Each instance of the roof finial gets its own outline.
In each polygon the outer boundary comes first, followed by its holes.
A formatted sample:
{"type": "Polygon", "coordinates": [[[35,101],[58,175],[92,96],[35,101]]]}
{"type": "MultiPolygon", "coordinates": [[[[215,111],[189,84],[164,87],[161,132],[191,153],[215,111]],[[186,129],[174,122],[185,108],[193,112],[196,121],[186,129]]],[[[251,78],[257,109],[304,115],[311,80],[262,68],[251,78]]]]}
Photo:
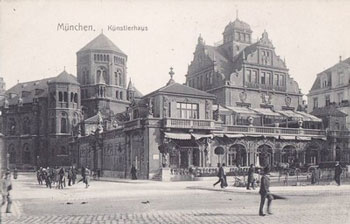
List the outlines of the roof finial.
{"type": "Polygon", "coordinates": [[[236,20],[239,20],[238,15],[238,9],[236,9],[236,20]]]}
{"type": "Polygon", "coordinates": [[[342,62],[342,56],[339,56],[339,62],[342,62]]]}
{"type": "Polygon", "coordinates": [[[172,80],[173,78],[174,73],[175,74],[173,71],[173,67],[170,67],[170,71],[169,74],[171,77],[172,80]]]}

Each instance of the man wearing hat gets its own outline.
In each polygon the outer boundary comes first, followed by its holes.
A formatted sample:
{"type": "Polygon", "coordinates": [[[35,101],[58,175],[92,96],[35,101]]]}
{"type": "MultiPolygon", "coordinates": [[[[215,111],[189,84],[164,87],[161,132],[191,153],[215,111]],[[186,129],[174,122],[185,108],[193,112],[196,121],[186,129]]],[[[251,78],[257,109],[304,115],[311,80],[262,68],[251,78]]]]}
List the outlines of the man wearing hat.
{"type": "Polygon", "coordinates": [[[264,215],[263,210],[266,198],[268,200],[267,207],[267,212],[268,214],[272,214],[270,210],[271,202],[273,197],[272,196],[270,193],[269,189],[270,183],[269,170],[269,166],[266,166],[263,171],[263,174],[261,178],[260,188],[259,192],[261,196],[261,200],[260,204],[259,213],[260,216],[265,216],[265,213],[264,215]]]}
{"type": "Polygon", "coordinates": [[[342,169],[338,161],[337,161],[335,165],[335,180],[338,186],[340,186],[340,176],[342,172],[342,169]]]}
{"type": "Polygon", "coordinates": [[[6,213],[11,213],[11,207],[12,201],[10,196],[10,192],[12,189],[12,185],[10,177],[10,171],[7,171],[4,176],[2,180],[1,181],[1,186],[2,202],[1,206],[5,205],[6,201],[7,203],[6,213]]]}

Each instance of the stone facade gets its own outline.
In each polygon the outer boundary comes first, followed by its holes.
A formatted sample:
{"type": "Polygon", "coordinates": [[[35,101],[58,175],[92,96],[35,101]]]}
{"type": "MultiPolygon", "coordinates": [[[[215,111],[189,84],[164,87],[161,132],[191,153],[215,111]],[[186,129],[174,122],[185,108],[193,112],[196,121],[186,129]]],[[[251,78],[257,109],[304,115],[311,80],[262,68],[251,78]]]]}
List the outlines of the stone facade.
{"type": "Polygon", "coordinates": [[[337,107],[341,111],[348,115],[346,119],[346,128],[350,129],[350,90],[350,58],[343,60],[340,59],[339,63],[338,63],[322,72],[318,74],[314,82],[312,87],[307,96],[308,98],[308,112],[311,113],[315,108],[319,108],[326,107],[332,105],[337,107]]]}
{"type": "Polygon", "coordinates": [[[262,35],[260,39],[255,43],[251,43],[251,30],[249,25],[238,19],[232,22],[227,25],[223,34],[223,44],[216,46],[206,45],[202,37],[199,36],[193,60],[189,66],[186,78],[187,85],[202,90],[204,90],[217,96],[217,103],[228,106],[239,106],[243,105],[255,108],[266,107],[272,108],[276,110],[291,109],[300,109],[302,102],[302,95],[296,81],[290,76],[284,60],[277,56],[273,45],[266,31],[262,35]]]}

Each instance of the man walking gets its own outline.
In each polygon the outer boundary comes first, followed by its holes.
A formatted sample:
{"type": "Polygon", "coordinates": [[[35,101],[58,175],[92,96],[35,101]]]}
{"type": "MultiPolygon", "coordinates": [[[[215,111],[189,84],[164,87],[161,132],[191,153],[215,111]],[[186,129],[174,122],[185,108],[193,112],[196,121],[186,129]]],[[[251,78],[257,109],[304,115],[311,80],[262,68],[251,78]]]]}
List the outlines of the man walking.
{"type": "Polygon", "coordinates": [[[12,189],[12,185],[10,176],[10,172],[8,171],[7,171],[4,176],[2,180],[1,181],[1,186],[2,202],[1,207],[7,203],[6,213],[11,213],[11,207],[12,201],[10,196],[10,192],[12,189]]]}
{"type": "Polygon", "coordinates": [[[342,169],[338,161],[337,160],[335,167],[335,180],[338,186],[340,186],[340,178],[342,171],[342,169]]]}
{"type": "Polygon", "coordinates": [[[272,214],[270,208],[271,206],[272,196],[270,193],[269,189],[270,183],[269,172],[269,168],[270,167],[266,166],[263,171],[263,174],[261,178],[260,188],[259,192],[261,196],[260,206],[259,211],[259,216],[265,216],[265,213],[264,215],[263,210],[266,198],[268,200],[267,207],[267,213],[271,215],[272,214]]]}
{"type": "Polygon", "coordinates": [[[137,178],[137,174],[136,176],[137,172],[137,171],[134,165],[133,164],[131,170],[132,180],[136,180],[137,178]]]}
{"type": "Polygon", "coordinates": [[[251,164],[248,171],[248,177],[247,190],[250,190],[250,184],[252,188],[255,189],[254,183],[255,185],[255,180],[254,176],[255,170],[253,164],[251,164]]]}

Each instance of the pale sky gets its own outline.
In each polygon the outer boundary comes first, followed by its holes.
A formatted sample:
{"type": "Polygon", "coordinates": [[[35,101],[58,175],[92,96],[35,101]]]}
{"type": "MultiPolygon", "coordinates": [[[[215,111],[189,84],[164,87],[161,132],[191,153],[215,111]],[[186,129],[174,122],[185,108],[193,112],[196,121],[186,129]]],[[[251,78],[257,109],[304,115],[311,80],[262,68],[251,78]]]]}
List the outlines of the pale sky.
{"type": "Polygon", "coordinates": [[[191,62],[199,34],[203,37],[206,43],[211,45],[221,40],[225,26],[236,18],[236,9],[239,13],[239,19],[251,25],[254,42],[266,30],[275,47],[277,54],[285,59],[291,75],[298,83],[303,93],[307,94],[317,74],[338,62],[341,55],[343,59],[350,57],[350,1],[310,1],[306,3],[299,1],[217,1],[120,1],[61,1],[57,3],[53,1],[0,1],[1,6],[0,17],[0,73],[9,88],[19,81],[24,82],[58,75],[65,67],[67,72],[76,75],[76,52],[103,31],[118,47],[128,55],[128,79],[131,78],[137,89],[146,94],[165,85],[169,78],[169,68],[174,67],[175,74],[174,79],[180,83],[184,83],[188,64],[191,62]],[[58,23],[93,25],[96,31],[57,31],[58,23]],[[109,25],[147,26],[148,31],[112,31],[107,29],[109,25]]]}

